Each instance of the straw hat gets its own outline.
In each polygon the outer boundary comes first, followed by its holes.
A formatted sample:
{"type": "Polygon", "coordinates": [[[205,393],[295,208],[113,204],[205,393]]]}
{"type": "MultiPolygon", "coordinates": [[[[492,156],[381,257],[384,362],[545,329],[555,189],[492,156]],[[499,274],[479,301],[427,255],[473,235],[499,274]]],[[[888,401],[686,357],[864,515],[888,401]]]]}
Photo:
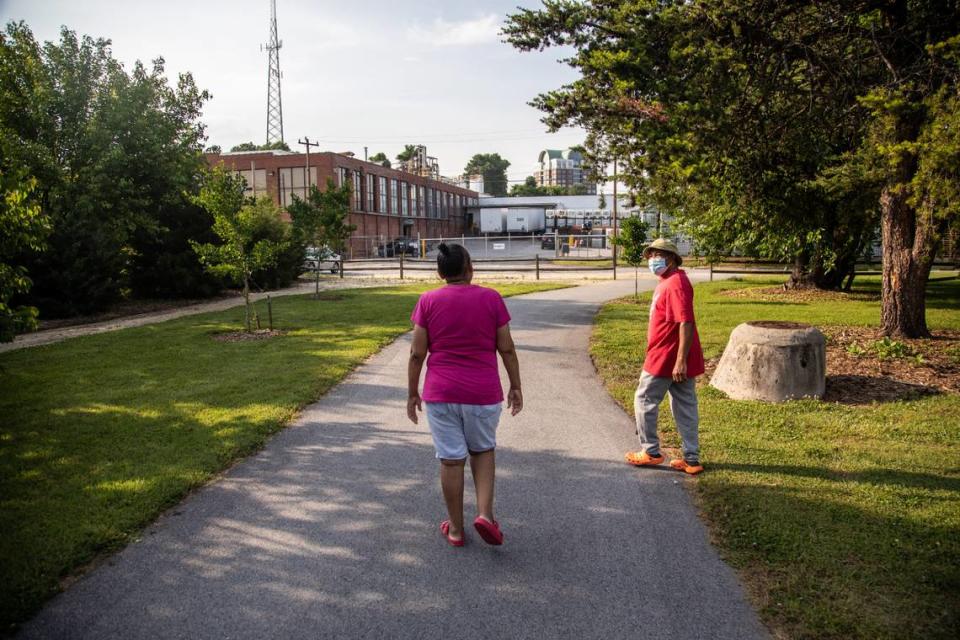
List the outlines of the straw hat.
{"type": "Polygon", "coordinates": [[[679,253],[679,251],[675,244],[663,238],[658,238],[645,247],[642,254],[645,259],[649,259],[649,252],[653,250],[659,250],[672,253],[676,258],[676,262],[678,266],[682,264],[682,258],[679,253]]]}

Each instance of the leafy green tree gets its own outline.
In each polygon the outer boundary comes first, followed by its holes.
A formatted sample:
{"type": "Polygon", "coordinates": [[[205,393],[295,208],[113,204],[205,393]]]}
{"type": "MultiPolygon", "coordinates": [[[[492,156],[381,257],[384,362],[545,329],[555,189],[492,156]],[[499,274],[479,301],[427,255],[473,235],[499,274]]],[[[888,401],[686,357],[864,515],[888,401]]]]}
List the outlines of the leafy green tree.
{"type": "Polygon", "coordinates": [[[883,327],[891,334],[918,335],[927,332],[922,320],[925,282],[943,225],[954,215],[942,189],[955,142],[947,133],[952,106],[946,96],[956,95],[958,5],[931,1],[787,3],[773,11],[761,0],[648,3],[569,2],[548,0],[540,10],[522,10],[510,18],[504,32],[514,45],[525,50],[568,44],[577,51],[568,61],[582,73],[579,81],[535,99],[551,129],[575,123],[588,129],[588,162],[595,167],[619,158],[625,180],[644,203],[673,214],[700,245],[795,261],[793,283],[838,288],[872,240],[878,220],[883,220],[885,252],[895,251],[899,259],[885,260],[883,327]],[[924,185],[918,167],[938,165],[924,185]],[[917,216],[921,202],[927,203],[927,217],[917,216]]]}
{"type": "Polygon", "coordinates": [[[201,261],[211,273],[239,280],[242,284],[245,303],[245,329],[251,331],[250,282],[255,271],[275,266],[279,258],[288,245],[285,241],[269,238],[271,229],[279,219],[279,211],[274,203],[265,197],[252,201],[244,199],[245,181],[240,176],[218,166],[208,175],[207,180],[196,200],[214,218],[213,229],[221,244],[190,242],[201,261]]]}
{"type": "Polygon", "coordinates": [[[638,294],[638,269],[644,259],[642,253],[647,241],[647,233],[650,226],[639,216],[631,216],[620,219],[618,233],[613,240],[618,256],[635,268],[635,298],[638,294]]]}
{"type": "Polygon", "coordinates": [[[346,243],[355,229],[355,225],[349,224],[349,216],[352,187],[348,184],[338,188],[333,181],[328,178],[324,204],[321,210],[320,225],[323,231],[322,238],[327,245],[342,255],[345,253],[346,243]]]}
{"type": "Polygon", "coordinates": [[[858,170],[862,165],[882,186],[879,200],[883,254],[883,274],[881,324],[887,336],[929,337],[925,316],[925,298],[928,276],[947,231],[960,221],[960,36],[960,4],[929,2],[894,2],[860,9],[857,16],[865,46],[864,56],[873,55],[876,60],[869,82],[860,84],[858,101],[870,114],[865,134],[855,155],[849,157],[848,170],[858,170]]]}
{"type": "Polygon", "coordinates": [[[387,168],[391,167],[390,161],[387,157],[383,152],[379,152],[369,157],[369,161],[375,163],[379,164],[387,168]]]}
{"type": "MultiPolygon", "coordinates": [[[[320,251],[324,244],[322,219],[326,200],[325,194],[315,185],[311,185],[307,199],[302,199],[294,193],[293,201],[286,209],[291,220],[293,241],[305,252],[308,245],[320,251]]],[[[319,298],[319,292],[320,270],[318,265],[315,271],[315,298],[319,298]]]]}
{"type": "MultiPolygon", "coordinates": [[[[328,180],[326,190],[322,191],[312,185],[306,201],[295,196],[292,204],[287,207],[287,211],[290,216],[293,230],[293,236],[301,247],[312,246],[319,249],[326,247],[343,254],[343,246],[356,226],[347,225],[352,187],[348,184],[338,188],[332,180],[328,180]]],[[[315,297],[319,297],[319,267],[315,273],[315,297]]]]}
{"type": "Polygon", "coordinates": [[[566,186],[543,186],[537,185],[534,176],[528,176],[523,184],[515,184],[510,187],[510,196],[546,196],[587,195],[590,189],[589,185],[583,183],[566,186]]]}
{"type": "Polygon", "coordinates": [[[503,158],[497,153],[477,154],[472,157],[464,169],[464,175],[474,175],[479,174],[483,175],[484,189],[489,193],[495,196],[506,196],[508,183],[506,171],[510,165],[509,161],[503,158]]]}
{"type": "Polygon", "coordinates": [[[204,149],[204,153],[217,154],[222,153],[222,149],[220,145],[211,145],[204,149]]]}
{"type": "Polygon", "coordinates": [[[536,184],[536,179],[532,176],[528,176],[522,184],[515,184],[510,187],[509,195],[515,197],[534,196],[545,195],[541,187],[536,184]]]}
{"type": "Polygon", "coordinates": [[[417,145],[412,145],[408,144],[404,146],[404,149],[395,157],[399,165],[412,159],[416,155],[417,151],[417,145]]]}
{"type": "Polygon", "coordinates": [[[49,222],[41,212],[39,205],[30,198],[36,184],[35,180],[4,168],[0,170],[0,342],[11,342],[15,334],[36,329],[38,312],[35,307],[23,305],[15,306],[11,302],[15,295],[26,293],[31,285],[27,270],[14,262],[25,248],[40,252],[44,247],[44,241],[49,232],[49,222]]]}
{"type": "MultiPolygon", "coordinates": [[[[52,227],[46,252],[26,247],[17,262],[28,269],[34,284],[22,302],[39,307],[44,314],[61,315],[93,311],[131,293],[140,295],[137,272],[161,264],[170,251],[192,254],[185,242],[168,242],[169,234],[177,235],[193,228],[196,211],[188,197],[197,190],[197,176],[202,166],[200,111],[209,94],[196,88],[189,74],[180,75],[173,87],[168,83],[162,58],[148,68],[137,62],[129,74],[110,54],[110,41],[78,36],[64,28],[57,43],[38,44],[26,24],[11,22],[0,37],[0,129],[3,133],[5,161],[36,178],[35,198],[52,227]]],[[[202,279],[202,268],[192,256],[192,272],[202,279]]]]}
{"type": "MultiPolygon", "coordinates": [[[[230,150],[232,152],[258,151],[279,150],[289,151],[291,150],[288,144],[283,141],[276,141],[259,145],[256,144],[251,141],[232,146],[230,150]]],[[[216,149],[220,149],[218,145],[216,149]]]]}

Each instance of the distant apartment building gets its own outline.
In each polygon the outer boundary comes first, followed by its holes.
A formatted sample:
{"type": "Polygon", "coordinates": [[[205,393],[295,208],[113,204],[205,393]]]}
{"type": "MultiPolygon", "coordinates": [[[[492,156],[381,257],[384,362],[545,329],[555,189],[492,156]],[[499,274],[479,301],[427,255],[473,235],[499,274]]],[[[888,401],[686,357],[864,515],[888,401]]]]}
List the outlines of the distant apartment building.
{"type": "Polygon", "coordinates": [[[560,150],[547,149],[540,152],[538,163],[534,170],[534,177],[538,186],[561,186],[568,187],[576,185],[585,185],[587,195],[596,194],[596,185],[587,180],[582,154],[574,149],[560,150]]]}
{"type": "Polygon", "coordinates": [[[317,185],[323,190],[330,178],[339,186],[349,184],[352,189],[349,223],[356,227],[350,246],[356,249],[355,258],[375,250],[378,239],[390,240],[397,237],[432,238],[459,236],[469,229],[466,207],[478,204],[478,192],[456,186],[446,181],[390,168],[358,159],[349,154],[323,152],[309,154],[309,174],[306,154],[283,151],[250,151],[206,155],[210,166],[222,165],[242,175],[246,181],[248,196],[269,196],[282,210],[293,202],[293,197],[305,198],[309,185],[317,185]],[[372,239],[366,242],[354,240],[372,239]]]}

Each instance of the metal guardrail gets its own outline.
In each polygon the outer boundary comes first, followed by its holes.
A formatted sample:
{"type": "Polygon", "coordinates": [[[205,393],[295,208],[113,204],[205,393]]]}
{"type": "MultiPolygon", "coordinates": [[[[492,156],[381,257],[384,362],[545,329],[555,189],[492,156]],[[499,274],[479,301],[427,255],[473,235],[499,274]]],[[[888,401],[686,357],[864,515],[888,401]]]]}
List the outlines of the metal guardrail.
{"type": "MultiPolygon", "coordinates": [[[[541,258],[538,253],[534,258],[481,258],[472,260],[475,272],[498,273],[508,269],[487,268],[497,264],[506,264],[513,265],[508,271],[525,272],[534,272],[538,281],[542,272],[614,271],[614,279],[616,275],[613,264],[593,266],[580,264],[563,267],[564,262],[582,263],[586,262],[609,263],[612,258],[602,257],[597,258],[559,257],[541,258]]],[[[402,254],[391,258],[363,258],[343,260],[339,264],[339,274],[342,279],[345,265],[364,265],[357,267],[364,271],[394,271],[399,269],[399,279],[404,279],[405,271],[430,272],[435,270],[435,260],[427,258],[408,258],[402,254]]],[[[740,275],[788,275],[794,265],[769,261],[751,261],[743,263],[744,267],[738,267],[728,263],[718,267],[713,263],[709,263],[709,280],[713,281],[714,274],[740,275]],[[758,266],[776,266],[781,268],[775,269],[754,268],[758,266]]],[[[855,270],[853,275],[883,275],[882,271],[869,268],[865,270],[855,270]]],[[[953,267],[952,263],[935,263],[934,266],[953,267]]],[[[929,280],[940,280],[953,279],[958,276],[945,277],[929,280]]],[[[629,266],[622,262],[623,267],[629,266]]]]}

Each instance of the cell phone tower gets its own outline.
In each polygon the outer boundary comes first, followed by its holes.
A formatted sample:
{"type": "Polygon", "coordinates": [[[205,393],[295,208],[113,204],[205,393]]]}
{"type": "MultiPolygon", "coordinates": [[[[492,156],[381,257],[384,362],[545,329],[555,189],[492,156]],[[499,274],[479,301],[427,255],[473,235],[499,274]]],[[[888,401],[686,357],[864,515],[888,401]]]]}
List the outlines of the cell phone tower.
{"type": "Polygon", "coordinates": [[[279,63],[279,50],[282,46],[282,42],[278,38],[276,11],[276,0],[271,0],[270,31],[270,41],[265,45],[261,45],[261,51],[265,48],[268,53],[269,61],[268,72],[267,111],[266,143],[284,142],[281,91],[281,75],[279,63]]]}

